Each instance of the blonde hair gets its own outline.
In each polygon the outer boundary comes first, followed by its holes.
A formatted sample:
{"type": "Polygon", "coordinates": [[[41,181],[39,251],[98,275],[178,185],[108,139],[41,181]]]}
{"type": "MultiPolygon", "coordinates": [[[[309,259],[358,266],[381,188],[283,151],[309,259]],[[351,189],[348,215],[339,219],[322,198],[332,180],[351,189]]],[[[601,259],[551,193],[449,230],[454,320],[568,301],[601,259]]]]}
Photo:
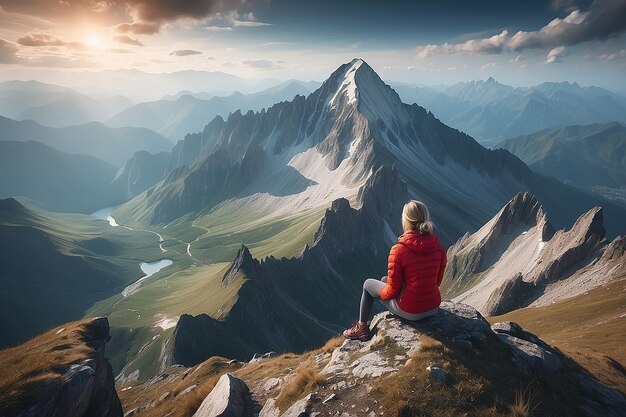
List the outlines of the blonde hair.
{"type": "Polygon", "coordinates": [[[424,203],[416,200],[411,200],[404,205],[402,213],[402,225],[404,232],[411,230],[419,231],[422,234],[431,234],[433,231],[433,225],[430,219],[428,209],[424,203]]]}

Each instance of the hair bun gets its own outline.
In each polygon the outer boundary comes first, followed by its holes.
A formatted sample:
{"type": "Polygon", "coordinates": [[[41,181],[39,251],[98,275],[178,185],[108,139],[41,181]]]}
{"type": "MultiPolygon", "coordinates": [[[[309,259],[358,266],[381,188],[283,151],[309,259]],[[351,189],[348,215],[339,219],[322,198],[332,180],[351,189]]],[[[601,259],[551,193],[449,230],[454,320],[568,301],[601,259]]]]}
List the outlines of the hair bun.
{"type": "Polygon", "coordinates": [[[433,229],[433,224],[429,221],[425,221],[427,222],[424,222],[419,225],[419,229],[420,233],[424,234],[428,234],[432,233],[433,229]]]}

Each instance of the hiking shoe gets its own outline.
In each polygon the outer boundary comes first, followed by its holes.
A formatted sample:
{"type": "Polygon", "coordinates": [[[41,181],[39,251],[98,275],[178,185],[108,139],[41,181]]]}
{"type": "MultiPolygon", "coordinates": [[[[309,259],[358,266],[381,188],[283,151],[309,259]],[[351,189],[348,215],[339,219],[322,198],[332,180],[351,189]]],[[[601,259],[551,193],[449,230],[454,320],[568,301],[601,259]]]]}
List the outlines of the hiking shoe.
{"type": "Polygon", "coordinates": [[[356,322],[343,332],[344,337],[348,339],[366,341],[370,339],[371,335],[369,327],[366,323],[356,322]]]}

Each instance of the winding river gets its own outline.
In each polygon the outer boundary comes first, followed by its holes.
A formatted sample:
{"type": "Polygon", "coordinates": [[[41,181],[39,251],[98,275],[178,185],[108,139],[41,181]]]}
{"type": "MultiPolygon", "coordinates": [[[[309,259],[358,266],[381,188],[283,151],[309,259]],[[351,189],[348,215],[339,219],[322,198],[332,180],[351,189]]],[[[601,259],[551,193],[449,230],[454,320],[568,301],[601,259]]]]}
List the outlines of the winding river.
{"type": "MultiPolygon", "coordinates": [[[[132,284],[126,287],[122,292],[122,296],[125,298],[137,291],[143,281],[157,273],[162,269],[173,264],[172,260],[164,258],[160,260],[152,262],[140,262],[139,264],[140,268],[145,275],[141,277],[132,284]]],[[[136,229],[123,225],[118,224],[112,216],[112,212],[120,206],[104,208],[91,213],[91,216],[97,219],[108,221],[109,225],[113,227],[122,227],[131,231],[152,233],[158,236],[159,240],[159,247],[162,252],[166,252],[162,245],[163,239],[159,233],[153,231],[141,229],[136,229]]]]}

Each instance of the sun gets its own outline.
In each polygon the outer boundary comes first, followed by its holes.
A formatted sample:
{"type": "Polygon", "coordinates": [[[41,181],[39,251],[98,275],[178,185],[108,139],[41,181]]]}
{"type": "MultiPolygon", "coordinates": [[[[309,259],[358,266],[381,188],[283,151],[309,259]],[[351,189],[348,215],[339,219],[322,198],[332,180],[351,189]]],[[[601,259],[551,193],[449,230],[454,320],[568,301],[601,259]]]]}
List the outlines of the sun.
{"type": "Polygon", "coordinates": [[[85,44],[90,47],[95,49],[99,49],[103,47],[104,45],[103,40],[100,35],[94,32],[90,32],[85,35],[84,40],[85,44]]]}

